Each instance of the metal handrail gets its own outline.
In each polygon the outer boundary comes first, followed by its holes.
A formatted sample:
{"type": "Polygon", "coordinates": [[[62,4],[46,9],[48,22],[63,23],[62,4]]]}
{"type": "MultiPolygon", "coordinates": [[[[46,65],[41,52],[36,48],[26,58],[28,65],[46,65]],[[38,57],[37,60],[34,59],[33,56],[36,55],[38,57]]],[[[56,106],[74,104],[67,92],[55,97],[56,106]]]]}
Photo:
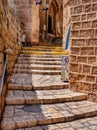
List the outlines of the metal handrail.
{"type": "Polygon", "coordinates": [[[5,59],[4,64],[3,72],[0,82],[0,95],[1,97],[3,87],[4,81],[5,78],[7,65],[6,52],[4,54],[4,61],[5,59]]]}
{"type": "Polygon", "coordinates": [[[69,49],[70,36],[71,30],[70,26],[69,26],[66,39],[66,46],[65,50],[69,49]]]}

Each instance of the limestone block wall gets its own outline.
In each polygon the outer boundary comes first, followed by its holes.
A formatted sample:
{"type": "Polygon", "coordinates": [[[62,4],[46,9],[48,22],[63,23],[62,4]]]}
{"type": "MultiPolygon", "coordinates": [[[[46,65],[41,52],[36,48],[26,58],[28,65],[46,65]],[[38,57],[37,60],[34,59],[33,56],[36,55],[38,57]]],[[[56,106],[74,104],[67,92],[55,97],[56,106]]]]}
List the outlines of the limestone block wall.
{"type": "Polygon", "coordinates": [[[63,49],[67,48],[66,47],[66,39],[68,31],[68,29],[70,25],[70,7],[69,0],[63,0],[63,49]]]}
{"type": "Polygon", "coordinates": [[[70,88],[74,90],[84,92],[88,94],[89,98],[95,101],[97,101],[97,0],[70,0],[71,12],[71,42],[70,55],[69,76],[70,88]]]}
{"type": "MultiPolygon", "coordinates": [[[[17,20],[9,3],[8,0],[1,0],[0,3],[0,80],[3,72],[4,62],[4,51],[6,51],[8,55],[7,56],[8,61],[7,64],[7,70],[8,74],[11,74],[13,68],[19,54],[21,49],[22,44],[20,43],[21,31],[18,20],[17,20]]],[[[0,99],[0,117],[4,106],[4,98],[6,91],[6,84],[4,84],[2,94],[1,92],[0,99]]]]}

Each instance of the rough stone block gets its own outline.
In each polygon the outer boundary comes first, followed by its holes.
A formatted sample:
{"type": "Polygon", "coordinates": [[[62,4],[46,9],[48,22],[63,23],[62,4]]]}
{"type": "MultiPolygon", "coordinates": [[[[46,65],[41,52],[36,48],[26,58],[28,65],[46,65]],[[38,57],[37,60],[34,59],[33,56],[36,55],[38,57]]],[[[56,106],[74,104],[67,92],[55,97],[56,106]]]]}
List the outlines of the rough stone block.
{"type": "Polygon", "coordinates": [[[92,74],[97,75],[97,67],[95,66],[93,66],[92,69],[92,74]]]}
{"type": "Polygon", "coordinates": [[[92,11],[97,11],[97,3],[95,4],[93,4],[92,9],[92,11]]]}
{"type": "Polygon", "coordinates": [[[96,57],[94,56],[90,56],[92,57],[88,57],[88,63],[91,64],[96,64],[96,57]]]}
{"type": "Polygon", "coordinates": [[[83,6],[78,6],[74,8],[74,14],[81,14],[83,11],[83,6]]]}
{"type": "Polygon", "coordinates": [[[91,4],[87,4],[89,5],[85,5],[85,12],[91,12],[92,10],[91,4]]]}
{"type": "Polygon", "coordinates": [[[81,50],[81,55],[95,55],[95,48],[93,47],[82,47],[81,50]]]}
{"type": "Polygon", "coordinates": [[[85,92],[92,92],[92,88],[90,83],[83,83],[82,86],[83,84],[83,88],[85,92]]]}
{"type": "Polygon", "coordinates": [[[91,47],[95,46],[93,47],[97,46],[97,38],[91,38],[93,39],[88,39],[87,42],[87,46],[93,46],[91,47]]]}
{"type": "Polygon", "coordinates": [[[87,20],[94,20],[96,17],[96,13],[91,13],[87,14],[87,20]]]}
{"type": "Polygon", "coordinates": [[[91,0],[82,0],[82,4],[86,4],[91,2],[91,0]]]}
{"type": "Polygon", "coordinates": [[[75,64],[71,63],[69,67],[70,71],[73,72],[78,72],[79,68],[78,69],[78,64],[73,63],[75,64]]]}
{"type": "Polygon", "coordinates": [[[71,33],[71,37],[75,37],[75,38],[79,37],[79,31],[78,30],[74,31],[72,29],[71,33]]]}
{"type": "Polygon", "coordinates": [[[96,80],[95,76],[87,76],[86,79],[87,82],[94,82],[95,84],[96,80]]]}
{"type": "Polygon", "coordinates": [[[83,65],[83,73],[86,74],[91,74],[91,69],[93,68],[89,65],[83,65]]]}
{"type": "MultiPolygon", "coordinates": [[[[80,74],[78,74],[77,79],[77,80],[81,82],[86,81],[86,75],[80,74]]],[[[82,85],[82,87],[83,87],[83,86],[82,85]]]]}
{"type": "Polygon", "coordinates": [[[72,0],[74,1],[69,1],[70,6],[74,6],[78,4],[78,0],[72,0]]]}
{"type": "Polygon", "coordinates": [[[77,74],[69,73],[69,77],[72,82],[76,82],[77,78],[77,74]]]}
{"type": "Polygon", "coordinates": [[[82,28],[91,28],[92,26],[92,22],[83,22],[82,24],[82,28]]]}
{"type": "Polygon", "coordinates": [[[86,43],[85,39],[72,39],[71,45],[74,46],[85,46],[86,44],[86,43]]]}
{"type": "Polygon", "coordinates": [[[92,23],[92,27],[95,28],[97,28],[97,20],[94,20],[92,23]]]}
{"type": "Polygon", "coordinates": [[[78,47],[71,47],[71,52],[70,53],[75,55],[79,55],[80,53],[80,48],[78,47]]]}
{"type": "Polygon", "coordinates": [[[87,63],[87,57],[85,56],[78,56],[77,58],[77,62],[80,63],[87,63]]]}
{"type": "Polygon", "coordinates": [[[82,14],[81,19],[82,21],[86,21],[87,17],[87,15],[86,14],[82,14]]]}
{"type": "Polygon", "coordinates": [[[84,38],[93,38],[94,36],[94,30],[92,29],[88,29],[86,30],[81,30],[80,32],[80,36],[84,38]]]}
{"type": "Polygon", "coordinates": [[[76,21],[77,21],[77,22],[81,20],[80,18],[81,16],[80,15],[76,15],[75,17],[75,15],[71,17],[71,22],[76,21]]]}
{"type": "Polygon", "coordinates": [[[76,60],[76,56],[71,55],[69,59],[70,62],[74,62],[75,64],[76,60]]]}
{"type": "Polygon", "coordinates": [[[81,27],[81,22],[76,22],[78,23],[73,23],[72,28],[73,29],[80,29],[81,27]]]}

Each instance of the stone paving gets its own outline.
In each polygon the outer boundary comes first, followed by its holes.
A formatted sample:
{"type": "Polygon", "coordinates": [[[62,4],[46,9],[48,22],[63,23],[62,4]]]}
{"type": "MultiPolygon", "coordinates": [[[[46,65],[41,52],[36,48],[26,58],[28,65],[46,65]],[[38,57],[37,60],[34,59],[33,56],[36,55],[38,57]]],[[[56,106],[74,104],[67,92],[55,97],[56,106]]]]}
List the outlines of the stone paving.
{"type": "MultiPolygon", "coordinates": [[[[62,53],[60,56],[56,55],[52,56],[51,54],[45,53],[41,55],[35,53],[34,55],[27,53],[29,54],[20,54],[20,56],[15,66],[15,68],[16,72],[13,71],[12,75],[10,77],[8,85],[8,92],[5,99],[6,103],[6,104],[1,124],[1,130],[83,130],[97,130],[97,103],[92,103],[94,102],[87,101],[87,95],[82,93],[76,92],[69,90],[69,84],[65,82],[62,82],[61,77],[61,62],[60,58],[62,58],[62,53]],[[37,74],[28,73],[28,71],[35,71],[37,74]],[[60,72],[58,75],[56,71],[60,72]],[[49,72],[54,72],[52,73],[47,73],[49,72]],[[39,72],[42,74],[37,73],[39,72]],[[21,72],[22,69],[22,74],[21,72]]],[[[31,48],[27,49],[31,51],[31,48]]],[[[25,50],[27,50],[26,47],[25,50]]]]}

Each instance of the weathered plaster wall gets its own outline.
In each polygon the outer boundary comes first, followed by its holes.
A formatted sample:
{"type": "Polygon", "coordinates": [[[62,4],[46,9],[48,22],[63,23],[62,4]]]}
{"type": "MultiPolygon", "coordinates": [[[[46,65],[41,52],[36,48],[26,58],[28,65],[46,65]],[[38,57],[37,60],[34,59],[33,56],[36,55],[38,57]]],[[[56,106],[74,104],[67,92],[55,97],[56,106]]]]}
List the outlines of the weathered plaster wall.
{"type": "Polygon", "coordinates": [[[84,92],[88,94],[90,99],[97,101],[97,0],[72,0],[71,2],[70,0],[71,10],[71,42],[70,55],[69,76],[70,88],[75,90],[78,91],[84,92]]]}

